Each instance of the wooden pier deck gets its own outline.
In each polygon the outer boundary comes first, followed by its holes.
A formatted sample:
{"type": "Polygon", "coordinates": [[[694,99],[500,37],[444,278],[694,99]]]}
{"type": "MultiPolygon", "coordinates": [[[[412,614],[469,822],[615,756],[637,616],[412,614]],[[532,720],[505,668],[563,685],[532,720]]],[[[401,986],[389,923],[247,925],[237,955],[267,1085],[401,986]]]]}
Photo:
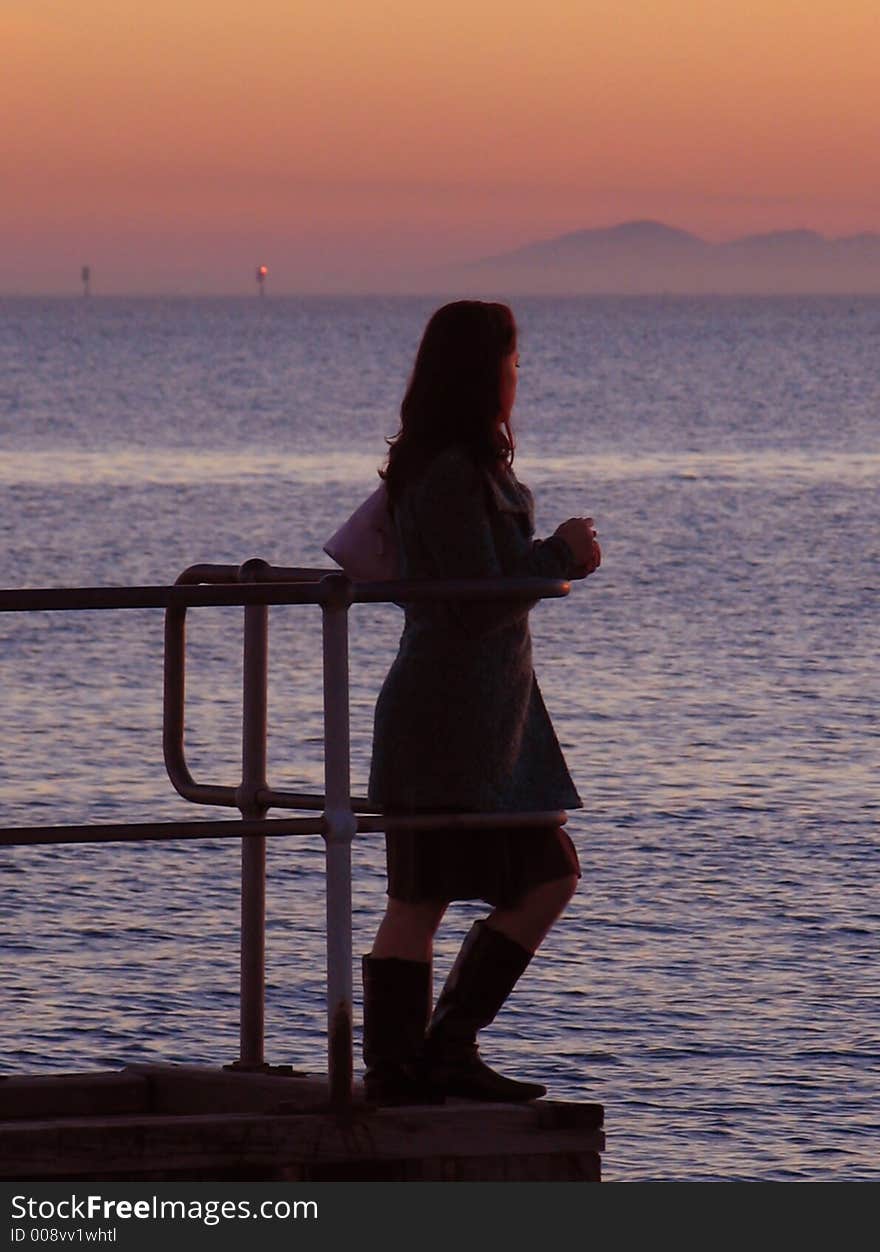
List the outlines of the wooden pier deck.
{"type": "Polygon", "coordinates": [[[327,1077],[292,1072],[250,1073],[190,1066],[132,1066],[121,1070],[78,1075],[10,1076],[0,1078],[0,1180],[91,1181],[263,1180],[301,1182],[336,1181],[601,1181],[602,1105],[542,1100],[522,1106],[457,1101],[435,1106],[376,1108],[365,1104],[359,1088],[352,1109],[340,1114],[327,1107],[327,1077]]]}

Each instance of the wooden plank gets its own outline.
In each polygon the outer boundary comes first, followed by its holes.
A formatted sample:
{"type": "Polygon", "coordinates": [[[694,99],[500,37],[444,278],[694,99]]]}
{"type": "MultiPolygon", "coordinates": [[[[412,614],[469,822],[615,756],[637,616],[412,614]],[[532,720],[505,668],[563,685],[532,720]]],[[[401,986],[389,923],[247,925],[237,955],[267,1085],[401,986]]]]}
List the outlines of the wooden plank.
{"type": "Polygon", "coordinates": [[[334,1164],[303,1165],[279,1170],[274,1180],[292,1182],[525,1182],[601,1182],[601,1155],[597,1152],[520,1155],[437,1157],[334,1164]]]}
{"type": "MultiPolygon", "coordinates": [[[[150,1082],[150,1112],[157,1114],[177,1114],[239,1112],[293,1113],[326,1111],[329,1089],[326,1075],[310,1074],[279,1065],[267,1074],[199,1066],[167,1065],[138,1065],[129,1068],[150,1082]]],[[[544,1099],[528,1105],[539,1125],[548,1129],[567,1127],[571,1128],[596,1129],[603,1124],[604,1112],[602,1105],[544,1099]]],[[[354,1083],[354,1102],[356,1108],[365,1103],[362,1084],[354,1083]]],[[[474,1102],[449,1100],[447,1106],[472,1106],[474,1102]]]]}
{"type": "Polygon", "coordinates": [[[471,1162],[481,1159],[496,1174],[506,1159],[544,1156],[575,1157],[600,1153],[605,1143],[600,1131],[573,1127],[552,1129],[541,1125],[533,1107],[463,1104],[436,1107],[365,1110],[345,1119],[323,1114],[123,1117],[10,1122],[0,1125],[0,1176],[4,1179],[132,1176],[142,1174],[180,1176],[181,1171],[268,1169],[273,1177],[302,1176],[302,1170],[329,1166],[333,1177],[358,1176],[357,1170],[383,1170],[395,1163],[436,1161],[471,1162]]]}
{"type": "Polygon", "coordinates": [[[147,1078],[132,1071],[113,1071],[88,1074],[12,1075],[0,1077],[0,1120],[133,1114],[149,1112],[149,1086],[147,1078]]]}
{"type": "MultiPolygon", "coordinates": [[[[130,1069],[150,1082],[150,1112],[157,1114],[244,1112],[288,1113],[326,1111],[329,1089],[326,1076],[295,1071],[285,1066],[275,1067],[271,1073],[252,1072],[197,1066],[169,1065],[136,1065],[130,1069]]],[[[602,1126],[604,1111],[600,1104],[544,1100],[529,1105],[540,1125],[548,1128],[567,1127],[596,1128],[602,1126]]],[[[356,1107],[366,1103],[362,1085],[354,1083],[354,1102],[356,1107]]],[[[447,1101],[449,1105],[466,1105],[473,1102],[447,1101]]]]}
{"type": "Polygon", "coordinates": [[[202,1066],[168,1065],[132,1065],[127,1072],[135,1073],[148,1084],[150,1095],[149,1111],[155,1115],[172,1114],[267,1113],[317,1110],[326,1106],[329,1096],[327,1075],[310,1074],[281,1065],[266,1073],[202,1066]]]}

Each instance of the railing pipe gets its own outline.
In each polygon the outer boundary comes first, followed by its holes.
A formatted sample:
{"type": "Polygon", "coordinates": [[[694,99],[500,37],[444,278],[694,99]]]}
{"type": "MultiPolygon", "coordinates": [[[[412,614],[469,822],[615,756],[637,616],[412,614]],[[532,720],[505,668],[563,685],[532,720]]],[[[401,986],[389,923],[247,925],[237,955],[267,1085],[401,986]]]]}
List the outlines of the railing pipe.
{"type": "MultiPolygon", "coordinates": [[[[266,840],[264,835],[243,835],[241,851],[240,1053],[237,1068],[258,1069],[264,1067],[265,1007],[265,906],[266,840]]],[[[248,605],[244,611],[242,749],[242,780],[235,797],[243,819],[263,819],[268,808],[258,798],[267,789],[268,605],[248,605]]],[[[241,583],[256,581],[267,564],[255,559],[245,563],[237,573],[241,583]]]]}
{"type": "Polygon", "coordinates": [[[351,844],[358,825],[350,803],[349,675],[348,660],[348,612],[352,599],[352,584],[346,576],[333,574],[322,580],[323,674],[324,713],[326,900],[327,968],[328,1072],[331,1105],[342,1109],[351,1103],[353,1074],[352,1038],[351,844]]]}
{"type": "Polygon", "coordinates": [[[297,834],[305,835],[324,834],[324,817],[259,820],[203,820],[184,822],[74,824],[58,826],[43,825],[35,827],[0,827],[0,846],[27,846],[64,844],[219,839],[233,838],[241,839],[242,835],[258,834],[270,837],[287,837],[297,834]]]}
{"type": "MultiPolygon", "coordinates": [[[[163,751],[167,774],[176,791],[186,800],[200,804],[233,806],[237,804],[235,789],[228,786],[195,783],[186,761],[184,741],[185,723],[186,629],[186,604],[173,604],[166,608],[164,628],[163,751]]],[[[195,565],[182,572],[174,586],[193,586],[205,579],[230,581],[237,577],[238,567],[195,565]]]]}
{"type": "MultiPolygon", "coordinates": [[[[0,589],[0,612],[79,611],[182,607],[233,606],[252,604],[302,605],[320,603],[321,594],[317,571],[267,568],[267,577],[246,587],[213,574],[208,580],[207,572],[232,570],[231,579],[235,578],[238,567],[192,566],[195,571],[205,571],[207,585],[193,585],[189,577],[175,585],[119,587],[18,589],[0,589]],[[309,575],[287,583],[278,577],[286,572],[309,575]]],[[[425,579],[353,584],[353,603],[409,602],[457,599],[476,602],[516,599],[533,600],[564,597],[571,589],[565,580],[536,578],[494,580],[485,578],[438,581],[425,579]]]]}
{"type": "MultiPolygon", "coordinates": [[[[267,808],[280,808],[323,812],[326,805],[326,798],[324,794],[285,791],[268,787],[261,793],[260,798],[267,808]]],[[[370,803],[366,797],[354,796],[350,800],[354,812],[375,814],[378,810],[377,806],[370,803]]]]}
{"type": "MultiPolygon", "coordinates": [[[[256,834],[272,837],[287,837],[297,834],[325,834],[326,820],[323,816],[256,820],[201,820],[188,822],[116,823],[0,827],[0,846],[27,846],[59,844],[127,842],[233,838],[256,834]]],[[[395,816],[376,814],[366,814],[356,817],[357,833],[388,832],[402,827],[419,830],[453,827],[465,829],[528,828],[565,825],[568,814],[561,811],[537,813],[490,813],[395,816]]],[[[353,801],[352,809],[357,812],[357,806],[353,801]]]]}
{"type": "Polygon", "coordinates": [[[566,824],[569,815],[563,811],[511,812],[498,811],[494,812],[469,813],[461,812],[434,814],[425,813],[369,815],[357,816],[357,833],[391,832],[397,830],[429,831],[441,828],[468,830],[475,829],[487,830],[532,829],[546,826],[556,828],[566,824]]]}

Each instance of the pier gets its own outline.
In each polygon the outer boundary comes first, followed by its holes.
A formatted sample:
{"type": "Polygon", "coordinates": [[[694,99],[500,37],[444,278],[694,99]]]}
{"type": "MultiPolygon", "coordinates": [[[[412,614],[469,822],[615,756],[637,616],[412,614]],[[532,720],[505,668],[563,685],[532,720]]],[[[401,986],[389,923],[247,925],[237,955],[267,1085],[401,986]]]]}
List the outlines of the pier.
{"type": "Polygon", "coordinates": [[[343,1113],[329,1106],[327,1077],[284,1072],[248,1074],[204,1067],[132,1066],[122,1070],[85,1075],[13,1076],[0,1080],[0,1179],[91,1181],[260,1180],[306,1182],[331,1181],[600,1181],[602,1106],[544,1100],[524,1105],[477,1104],[469,1101],[405,1108],[376,1108],[365,1105],[357,1088],[350,1108],[343,1113]]]}
{"type": "MultiPolygon", "coordinates": [[[[335,571],[276,567],[255,559],[240,566],[193,565],[172,586],[0,590],[0,612],[115,610],[150,607],[166,611],[163,747],[169,778],[180,795],[194,803],[236,807],[241,820],[0,828],[0,843],[8,846],[229,837],[242,840],[240,1055],[227,1068],[135,1065],[107,1073],[0,1076],[0,1179],[63,1180],[496,1181],[600,1181],[603,1115],[601,1105],[542,1100],[520,1106],[466,1102],[383,1109],[368,1105],[353,1078],[352,1015],[351,841],[357,834],[391,829],[394,821],[350,793],[348,611],[352,603],[399,603],[421,599],[536,599],[567,595],[568,583],[546,578],[358,583],[335,571]],[[327,1074],[312,1075],[270,1065],[264,1057],[265,839],[320,834],[326,844],[327,1074]],[[318,606],[323,618],[325,794],[317,795],[273,790],[266,778],[269,605],[318,606]],[[244,607],[242,778],[236,786],[195,782],[184,754],[185,624],[187,609],[218,604],[244,607]],[[306,811],[310,816],[266,818],[271,808],[306,811]]],[[[565,813],[480,814],[456,814],[454,824],[483,828],[566,821],[565,813]]],[[[449,814],[406,819],[426,829],[451,823],[449,814]]]]}

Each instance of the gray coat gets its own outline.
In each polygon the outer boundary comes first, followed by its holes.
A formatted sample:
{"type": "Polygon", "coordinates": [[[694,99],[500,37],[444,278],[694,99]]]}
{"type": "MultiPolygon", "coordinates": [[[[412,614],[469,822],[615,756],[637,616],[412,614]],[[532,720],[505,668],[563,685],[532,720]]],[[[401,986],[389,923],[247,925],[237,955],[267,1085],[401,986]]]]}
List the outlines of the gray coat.
{"type": "MultiPolygon", "coordinates": [[[[376,704],[369,799],[383,809],[408,811],[437,807],[484,811],[538,811],[581,806],[534,676],[528,616],[531,603],[425,603],[408,605],[399,649],[376,704]]],[[[509,472],[501,479],[480,469],[461,446],[441,452],[417,480],[406,486],[394,512],[404,578],[467,578],[501,576],[571,577],[575,572],[571,548],[559,537],[535,541],[532,493],[509,472]]]]}

